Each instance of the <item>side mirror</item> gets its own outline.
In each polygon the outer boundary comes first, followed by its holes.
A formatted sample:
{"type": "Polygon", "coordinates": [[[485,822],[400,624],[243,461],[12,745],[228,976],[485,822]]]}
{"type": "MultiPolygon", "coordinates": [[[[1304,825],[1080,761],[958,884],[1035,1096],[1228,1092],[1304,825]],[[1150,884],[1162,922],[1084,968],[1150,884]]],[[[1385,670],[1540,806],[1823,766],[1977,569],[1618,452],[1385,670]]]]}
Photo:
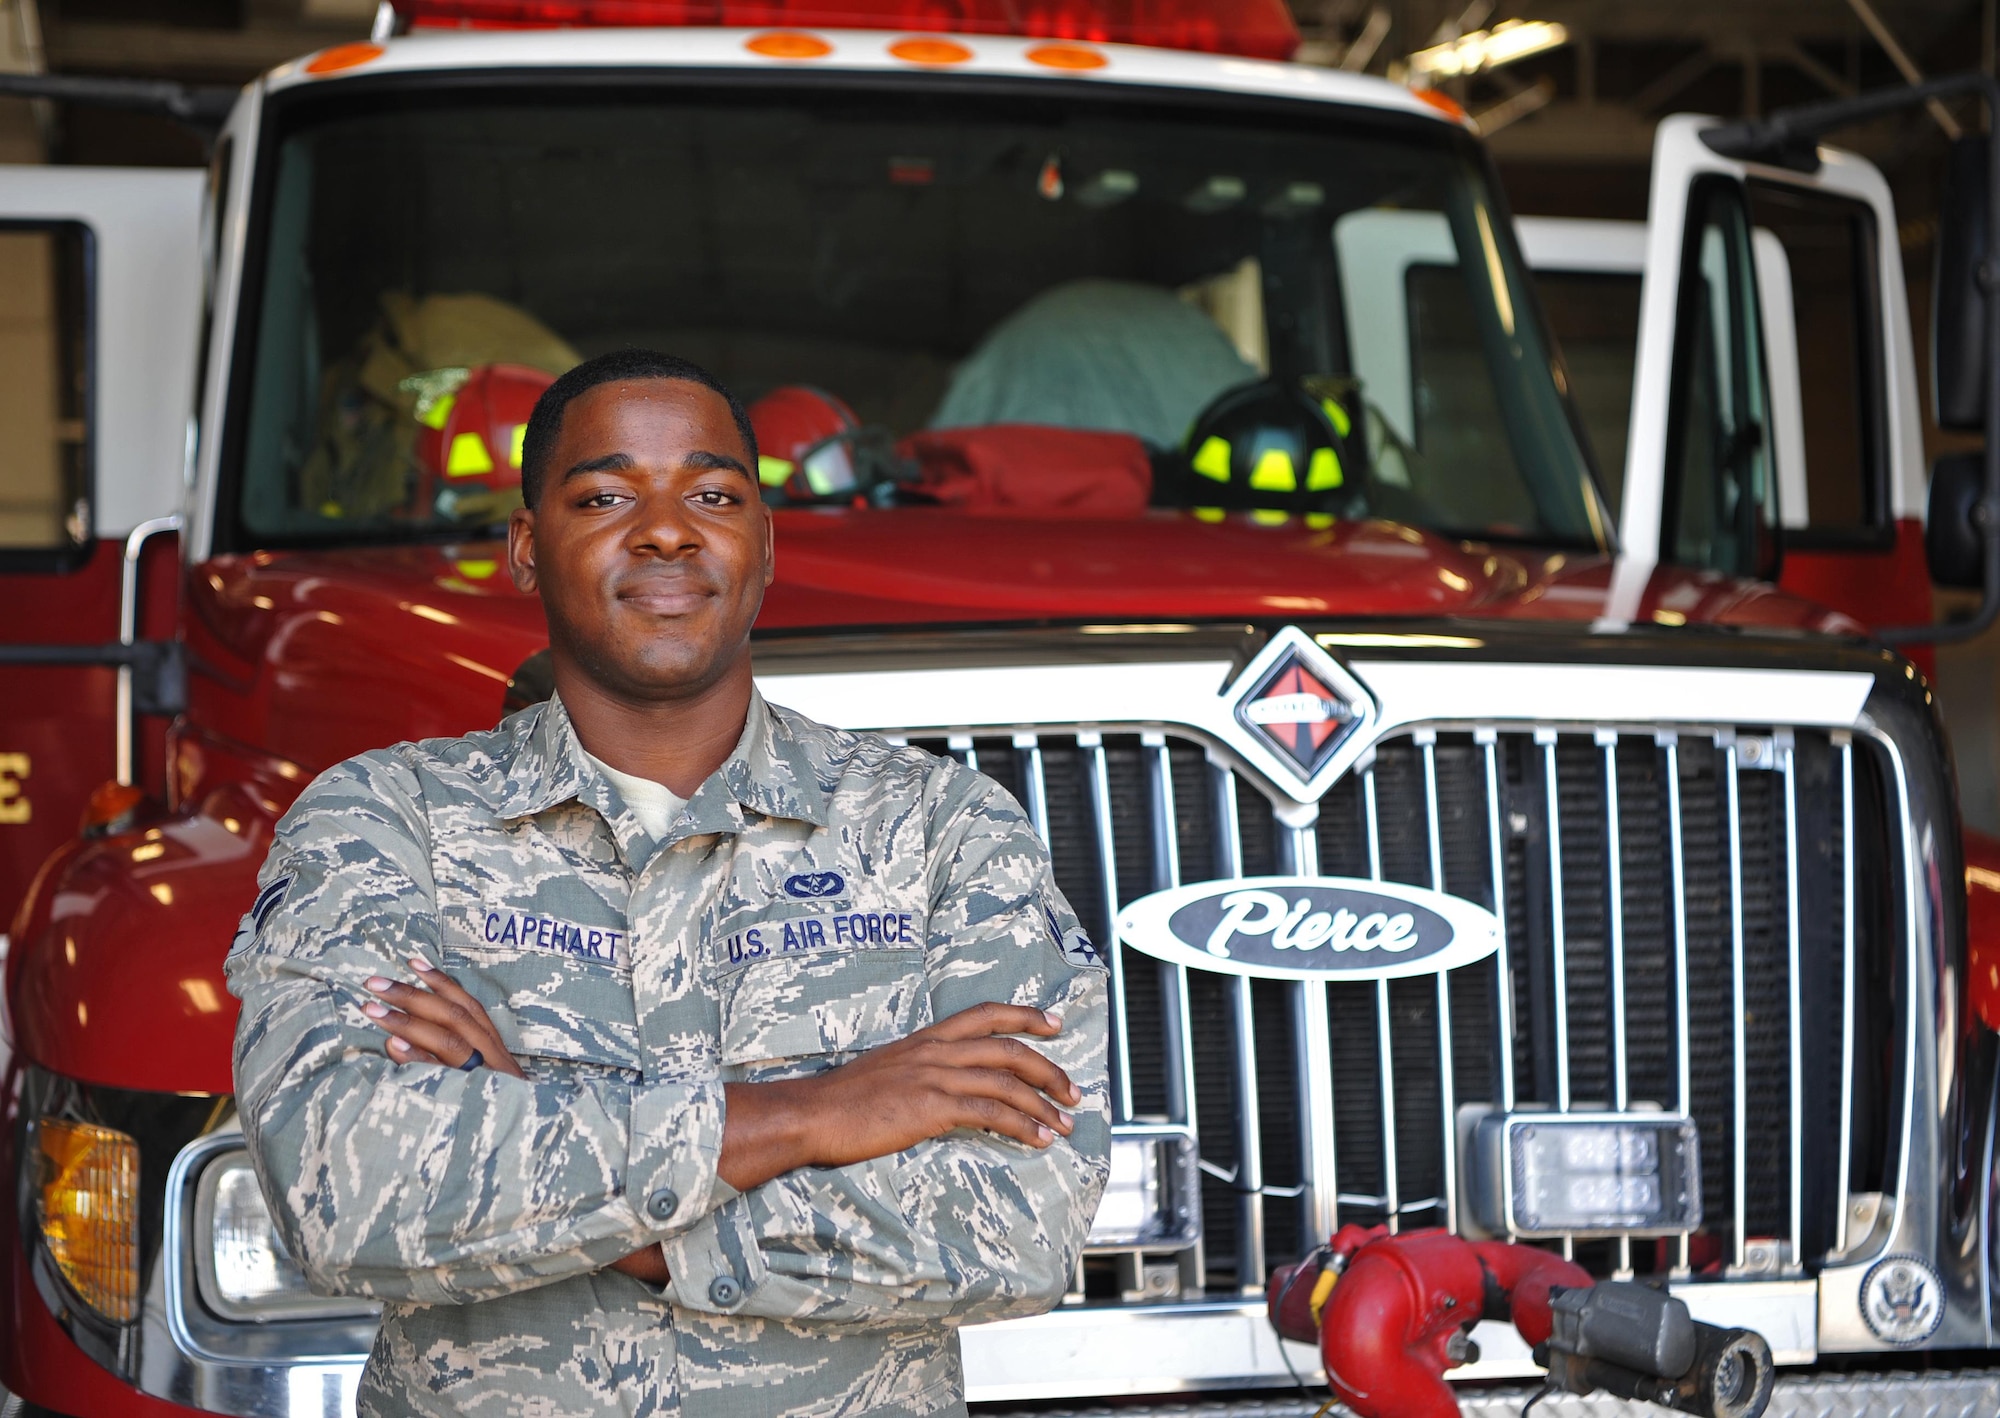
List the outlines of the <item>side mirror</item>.
{"type": "Polygon", "coordinates": [[[1981,524],[1979,509],[1985,488],[1984,454],[1980,453],[1945,454],[1934,463],[1929,489],[1925,534],[1925,552],[1931,579],[1940,586],[1961,589],[1983,588],[1987,536],[1981,524]]]}
{"type": "Polygon", "coordinates": [[[1933,286],[1933,377],[1936,423],[1943,429],[1982,431],[1985,422],[1986,380],[1985,354],[1986,292],[1979,275],[1988,247],[1989,166],[1987,137],[1963,137],[1952,144],[1948,157],[1940,211],[1933,286]]]}

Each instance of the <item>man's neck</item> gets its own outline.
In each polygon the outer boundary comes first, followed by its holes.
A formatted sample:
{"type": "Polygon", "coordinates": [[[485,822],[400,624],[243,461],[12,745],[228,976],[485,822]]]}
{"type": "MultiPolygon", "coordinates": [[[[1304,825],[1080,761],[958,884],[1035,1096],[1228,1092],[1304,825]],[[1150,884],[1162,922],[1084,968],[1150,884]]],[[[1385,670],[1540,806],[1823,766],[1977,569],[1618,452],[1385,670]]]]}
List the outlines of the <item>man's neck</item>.
{"type": "Polygon", "coordinates": [[[589,754],[618,771],[661,783],[680,798],[691,798],[703,782],[730,757],[743,734],[752,693],[751,665],[746,657],[721,679],[684,699],[634,701],[612,693],[581,674],[564,674],[562,665],[557,666],[556,685],[581,745],[589,754]]]}

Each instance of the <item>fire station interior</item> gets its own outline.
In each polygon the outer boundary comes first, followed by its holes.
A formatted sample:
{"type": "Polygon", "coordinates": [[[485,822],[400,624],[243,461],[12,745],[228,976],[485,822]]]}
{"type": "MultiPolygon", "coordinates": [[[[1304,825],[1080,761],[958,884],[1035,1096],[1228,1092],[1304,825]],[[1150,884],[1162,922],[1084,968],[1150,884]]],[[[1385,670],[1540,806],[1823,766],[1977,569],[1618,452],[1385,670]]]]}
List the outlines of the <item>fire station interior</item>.
{"type": "MultiPolygon", "coordinates": [[[[850,461],[765,480],[772,499],[809,505],[889,482],[940,432],[1044,424],[1034,454],[1103,482],[1072,502],[1105,517],[1169,508],[1208,522],[1281,510],[1319,528],[1376,517],[1446,539],[1594,555],[1620,510],[1643,294],[1636,267],[1536,261],[1537,245],[1492,242],[1480,144],[1358,121],[1320,132],[1252,108],[1217,115],[1076,96],[883,97],[857,86],[784,96],[721,83],[669,93],[607,82],[576,103],[477,78],[441,96],[413,86],[359,104],[332,85],[275,118],[258,220],[285,237],[244,269],[256,295],[255,353],[240,386],[242,456],[223,477],[213,537],[219,552],[475,540],[502,525],[520,496],[505,447],[453,422],[482,399],[516,435],[539,389],[584,357],[639,344],[695,359],[749,399],[821,390],[860,431],[834,445],[850,461]],[[1334,432],[1276,495],[1245,468],[1207,467],[1203,427],[1243,391],[1285,386],[1334,432]],[[1501,315],[1516,297],[1540,302],[1544,326],[1501,315]],[[1544,376],[1559,354],[1567,405],[1544,376]]],[[[1999,0],[1289,0],[1304,42],[1293,62],[1401,82],[1470,121],[1514,217],[1642,223],[1657,126],[1680,112],[1741,118],[2000,63],[1999,0]]],[[[1928,395],[1933,276],[1950,143],[1985,124],[1977,101],[1904,109],[1837,135],[1888,178],[1900,226],[1877,234],[1861,205],[1750,182],[1746,220],[1788,259],[1806,515],[1784,520],[1780,551],[1896,546],[1874,243],[1893,242],[1908,284],[1927,462],[1981,448],[1979,436],[1939,427],[1928,395]]],[[[78,543],[92,406],[90,247],[77,228],[0,226],[0,549],[78,543]]],[[[0,0],[0,71],[234,86],[301,55],[371,35],[377,0],[0,0]]],[[[152,111],[0,97],[0,163],[203,169],[217,158],[202,132],[152,111]]],[[[1949,730],[1966,824],[2000,836],[2000,630],[1919,653],[1949,730]]],[[[1689,563],[1761,577],[1775,564],[1718,518],[1679,523],[1689,563]]],[[[1937,587],[1931,612],[1940,623],[1974,614],[1980,592],[1937,587]]],[[[1383,780],[1418,777],[1414,738],[1384,754],[1383,780]]],[[[1812,741],[1827,794],[1835,740],[1812,741]]],[[[1279,861],[1277,826],[1245,855],[1279,861]]],[[[1392,831],[1375,855],[1417,854],[1392,831]]],[[[1858,1124],[1873,1146],[1887,1113],[1858,1124]]]]}

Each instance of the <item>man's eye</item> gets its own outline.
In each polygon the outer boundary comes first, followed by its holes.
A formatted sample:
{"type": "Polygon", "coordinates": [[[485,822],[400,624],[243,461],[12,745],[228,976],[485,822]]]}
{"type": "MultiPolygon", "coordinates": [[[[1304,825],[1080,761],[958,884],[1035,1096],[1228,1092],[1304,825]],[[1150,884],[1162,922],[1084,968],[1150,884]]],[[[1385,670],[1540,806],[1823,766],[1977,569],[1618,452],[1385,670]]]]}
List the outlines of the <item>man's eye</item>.
{"type": "Polygon", "coordinates": [[[611,492],[601,492],[586,496],[578,501],[577,506],[582,509],[598,509],[607,508],[616,504],[620,499],[618,494],[611,492]]]}
{"type": "Polygon", "coordinates": [[[713,507],[732,505],[741,500],[725,490],[712,488],[698,491],[694,499],[704,506],[713,507]]]}

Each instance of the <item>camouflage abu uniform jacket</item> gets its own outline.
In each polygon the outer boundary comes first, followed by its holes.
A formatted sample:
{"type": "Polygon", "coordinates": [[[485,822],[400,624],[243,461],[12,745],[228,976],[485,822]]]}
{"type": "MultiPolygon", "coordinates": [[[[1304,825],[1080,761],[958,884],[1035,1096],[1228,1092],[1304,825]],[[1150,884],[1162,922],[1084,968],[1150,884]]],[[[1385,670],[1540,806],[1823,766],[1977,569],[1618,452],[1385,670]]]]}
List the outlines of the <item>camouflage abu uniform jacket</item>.
{"type": "Polygon", "coordinates": [[[1106,974],[1052,881],[1046,850],[1005,791],[954,762],[819,725],[755,698],[736,752],[698,791],[664,841],[654,842],[586,759],[559,700],[512,716],[493,731],[367,753],[324,773],[285,818],[227,965],[230,987],[243,1001],[234,1065],[242,1122],[272,1214],[316,1288],[384,1300],[384,1321],[360,1389],[362,1414],[850,1418],[963,1411],[957,1325],[1047,1310],[1065,1290],[1107,1169],[1106,974]],[[809,1074],[987,999],[1054,1009],[1068,1026],[1043,1048],[1084,1090],[1074,1133],[1044,1151],[965,1130],[859,1166],[794,1171],[741,1195],[717,1177],[726,1083],[809,1074]],[[404,959],[420,950],[478,997],[529,1077],[391,1062],[362,1007],[369,975],[414,978],[404,959]],[[602,1267],[657,1240],[674,1277],[663,1291],[602,1267]]]}

